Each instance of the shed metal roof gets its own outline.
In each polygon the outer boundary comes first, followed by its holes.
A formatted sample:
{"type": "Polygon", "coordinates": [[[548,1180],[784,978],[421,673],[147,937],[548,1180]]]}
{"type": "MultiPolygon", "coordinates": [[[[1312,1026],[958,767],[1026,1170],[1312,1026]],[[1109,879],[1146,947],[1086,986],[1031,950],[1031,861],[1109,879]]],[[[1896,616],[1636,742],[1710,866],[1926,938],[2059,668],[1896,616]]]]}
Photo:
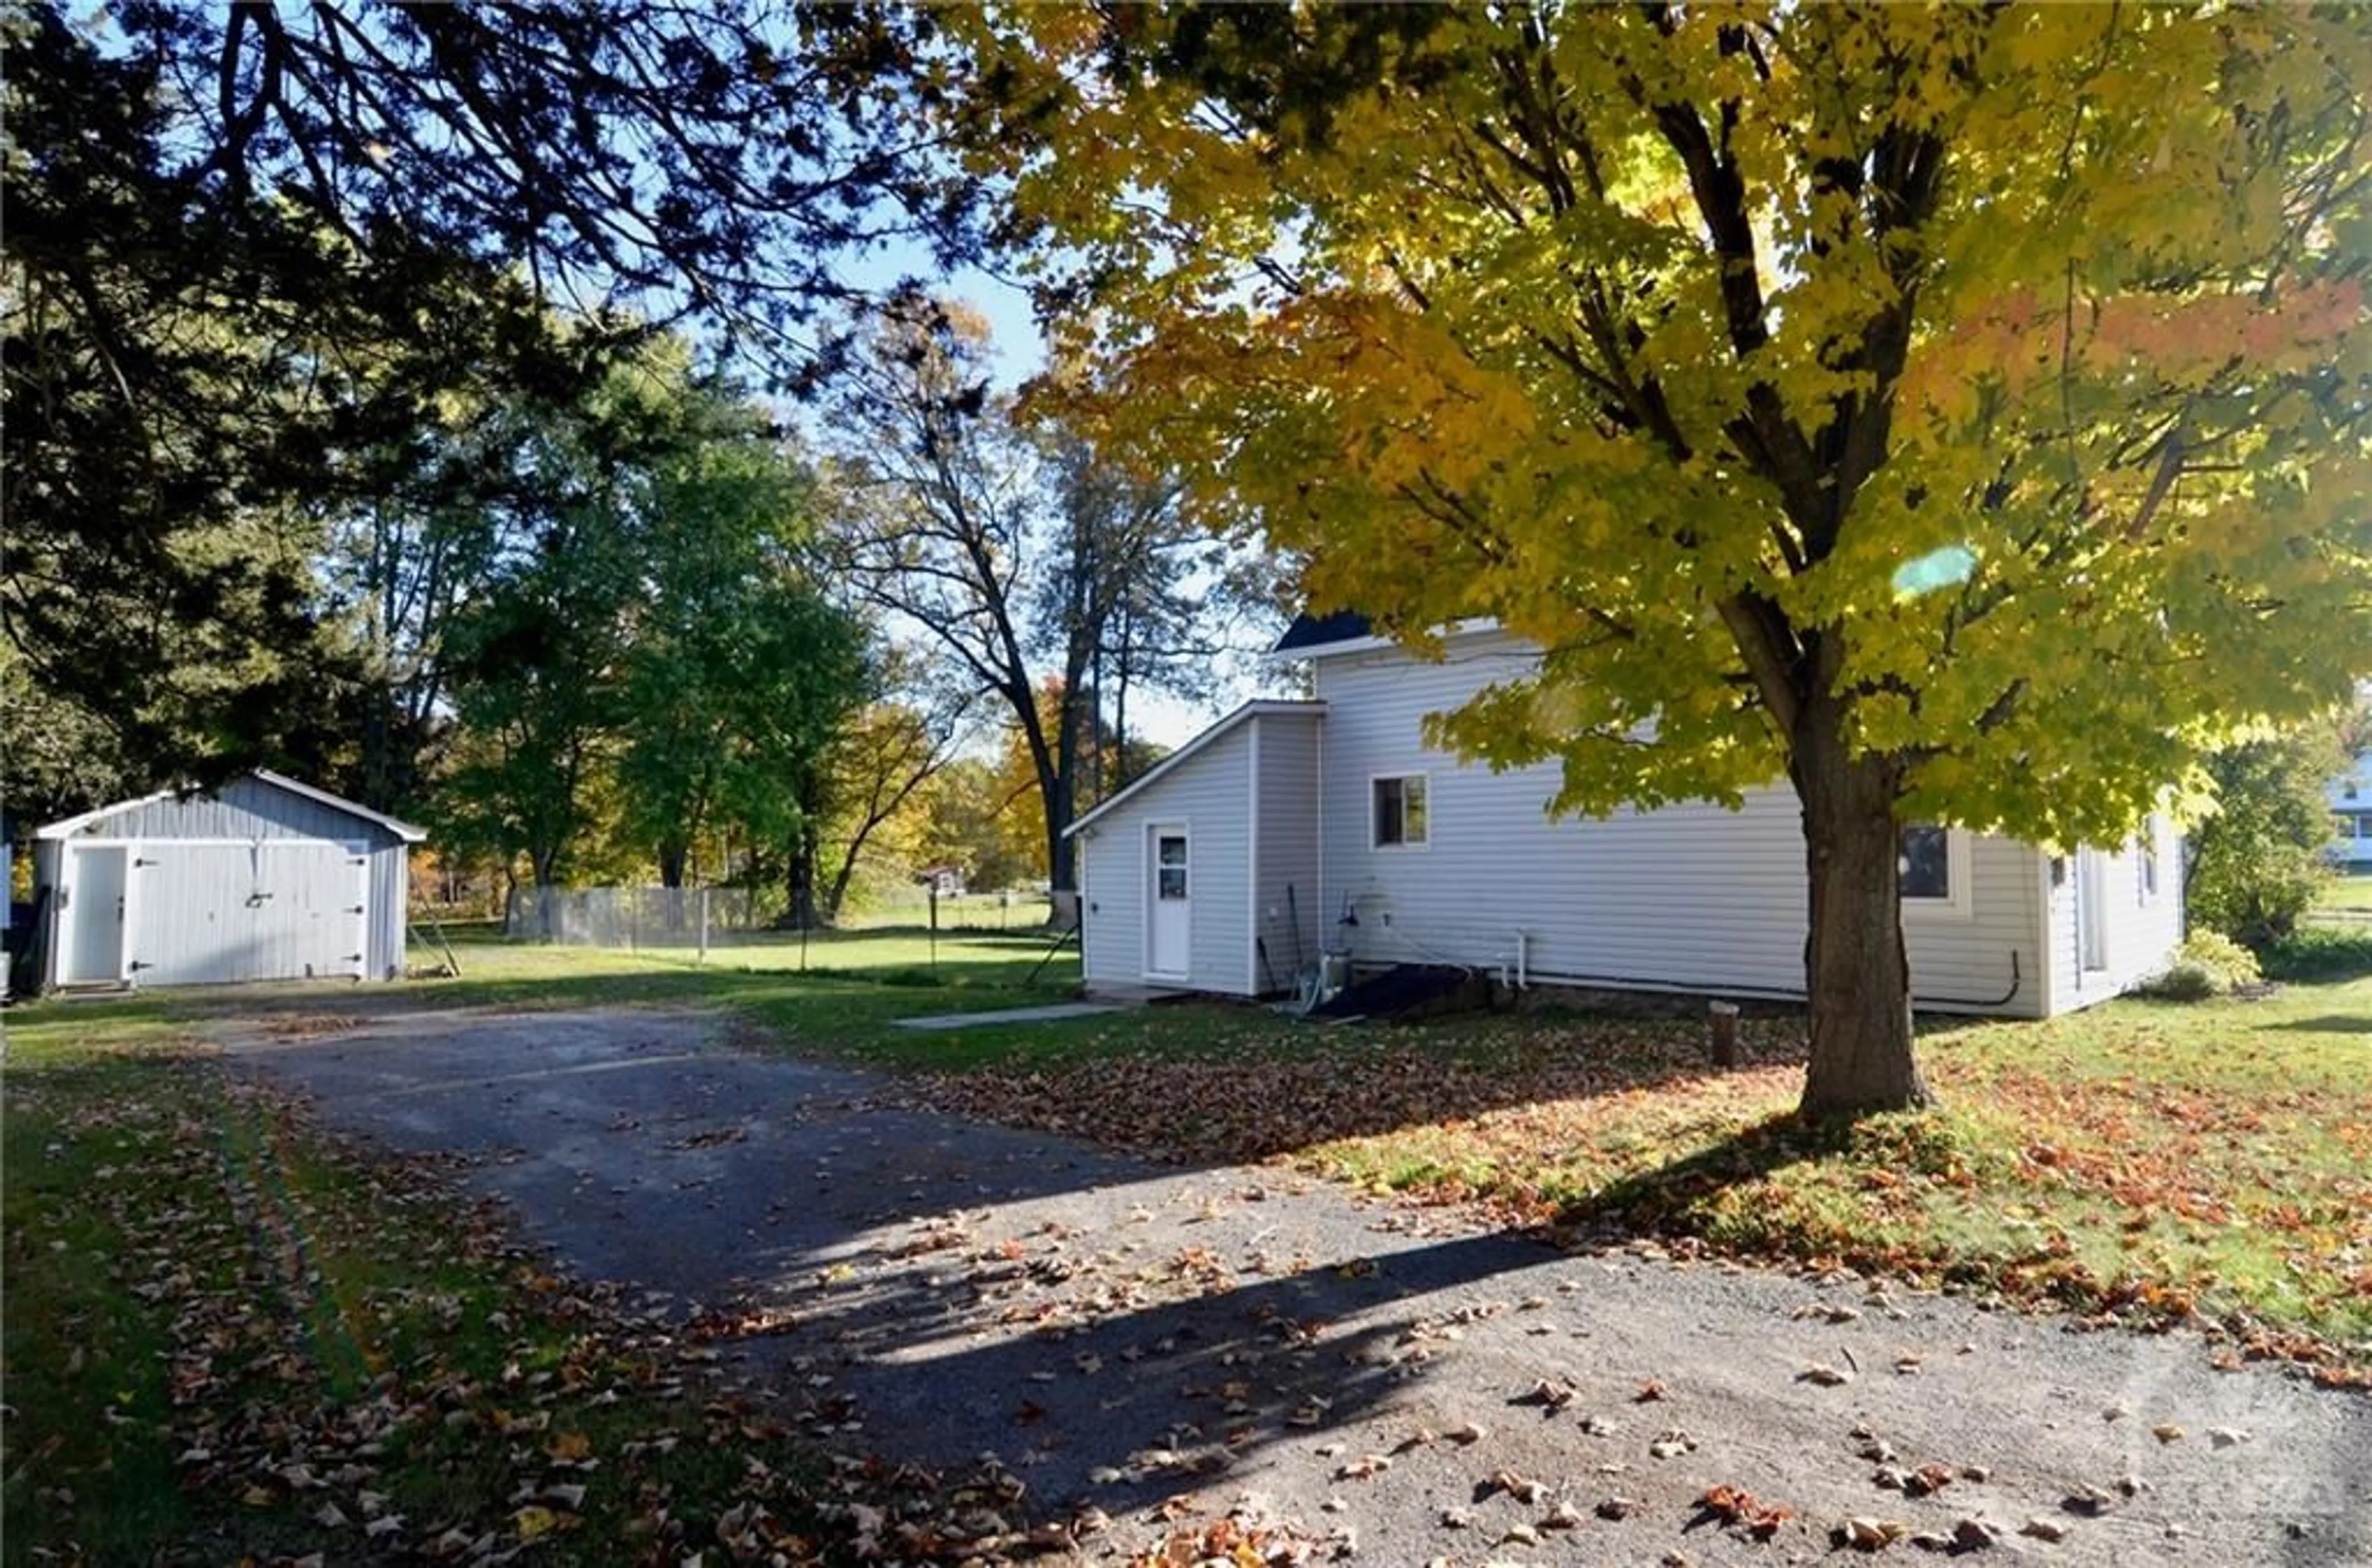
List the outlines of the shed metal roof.
{"type": "MultiPolygon", "coordinates": [[[[251,775],[256,781],[380,827],[408,843],[424,842],[428,836],[424,829],[267,769],[256,769],[251,775]]],[[[33,836],[39,841],[66,839],[113,815],[186,793],[169,788],[133,799],[108,804],[38,829],[33,836]]]]}

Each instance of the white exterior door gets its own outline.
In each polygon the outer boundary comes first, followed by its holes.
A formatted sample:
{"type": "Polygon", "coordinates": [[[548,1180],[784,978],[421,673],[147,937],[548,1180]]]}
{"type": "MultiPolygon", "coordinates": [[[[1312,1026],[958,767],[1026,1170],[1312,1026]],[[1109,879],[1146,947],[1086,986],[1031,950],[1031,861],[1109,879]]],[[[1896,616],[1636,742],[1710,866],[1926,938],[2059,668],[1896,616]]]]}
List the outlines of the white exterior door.
{"type": "Polygon", "coordinates": [[[1183,980],[1189,977],[1191,962],[1191,932],[1188,830],[1183,824],[1154,824],[1148,828],[1148,892],[1146,973],[1154,977],[1183,980]]]}
{"type": "Polygon", "coordinates": [[[363,970],[368,868],[365,854],[340,845],[303,841],[144,845],[138,935],[133,950],[137,980],[151,985],[335,977],[359,978],[363,970]]]}
{"type": "Polygon", "coordinates": [[[69,848],[73,860],[65,908],[61,911],[64,933],[60,975],[62,984],[112,982],[123,979],[129,849],[121,845],[69,848]]]}

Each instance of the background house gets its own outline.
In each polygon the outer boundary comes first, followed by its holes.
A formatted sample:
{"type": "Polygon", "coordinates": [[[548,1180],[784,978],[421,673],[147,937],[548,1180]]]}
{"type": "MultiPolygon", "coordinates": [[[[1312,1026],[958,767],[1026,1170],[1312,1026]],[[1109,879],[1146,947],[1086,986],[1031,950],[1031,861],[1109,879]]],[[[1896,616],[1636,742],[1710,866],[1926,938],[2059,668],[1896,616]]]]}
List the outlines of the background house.
{"type": "Polygon", "coordinates": [[[390,979],[401,974],[406,932],[409,846],[425,839],[424,830],[274,772],[260,771],[213,794],[163,793],[92,810],[38,830],[34,845],[45,986],[139,986],[308,978],[390,979]]]}
{"type": "MultiPolygon", "coordinates": [[[[1527,645],[1485,627],[1454,632],[1444,662],[1420,662],[1375,635],[1355,616],[1298,621],[1278,649],[1311,662],[1314,702],[1247,703],[1083,819],[1083,956],[1089,988],[1170,988],[1250,996],[1283,992],[1320,951],[1343,952],[1357,966],[1433,961],[1488,970],[1519,981],[1778,998],[1802,995],[1808,917],[1799,807],[1784,784],[1750,792],[1741,811],[1697,803],[1590,819],[1550,819],[1543,808],[1558,784],[1553,763],[1492,773],[1424,746],[1422,716],[1459,705],[1484,684],[1521,675],[1537,656],[1527,645]]],[[[2043,1016],[2107,998],[2163,967],[2183,933],[2180,833],[2157,819],[2134,841],[2057,858],[2014,840],[1945,827],[1905,833],[1904,925],[1915,1001],[1922,1008],[2043,1016]]]]}
{"type": "Polygon", "coordinates": [[[2343,867],[2358,873],[2372,873],[2372,749],[2355,754],[2347,772],[2331,782],[2327,789],[2334,823],[2333,858],[2343,867]]]}

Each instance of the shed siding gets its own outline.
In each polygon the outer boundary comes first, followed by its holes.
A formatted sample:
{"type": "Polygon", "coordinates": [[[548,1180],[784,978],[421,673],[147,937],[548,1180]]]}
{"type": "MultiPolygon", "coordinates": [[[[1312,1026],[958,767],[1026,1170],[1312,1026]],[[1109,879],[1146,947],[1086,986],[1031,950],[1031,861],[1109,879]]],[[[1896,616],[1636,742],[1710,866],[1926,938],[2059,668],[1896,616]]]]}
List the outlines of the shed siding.
{"type": "Polygon", "coordinates": [[[367,865],[366,856],[327,841],[276,839],[258,842],[144,842],[140,847],[131,936],[134,978],[141,982],[167,985],[305,978],[366,978],[367,865]]]}
{"type": "Polygon", "coordinates": [[[1296,965],[1313,961],[1319,951],[1319,922],[1323,905],[1320,879],[1319,822],[1320,815],[1319,770],[1324,719],[1320,713],[1264,714],[1253,721],[1259,729],[1258,842],[1254,853],[1252,904],[1256,936],[1265,947],[1268,964],[1258,971],[1262,991],[1290,991],[1295,984],[1296,965]]]}
{"type": "MultiPolygon", "coordinates": [[[[131,802],[94,817],[64,842],[115,841],[153,843],[249,845],[306,842],[360,847],[369,861],[361,974],[367,979],[398,979],[403,970],[409,895],[408,845],[382,824],[250,776],[226,783],[218,793],[131,802]]],[[[157,921],[176,919],[175,912],[196,908],[194,890],[173,890],[157,884],[148,894],[157,921]]],[[[262,953],[256,959],[273,978],[293,978],[320,968],[318,958],[291,955],[285,965],[262,953]]],[[[53,888],[62,860],[59,842],[44,840],[37,844],[37,877],[53,888]]],[[[56,942],[52,923],[44,971],[54,981],[56,942]]],[[[178,957],[157,979],[169,983],[186,967],[178,957]]],[[[162,934],[143,916],[145,929],[162,934]]]]}
{"type": "MultiPolygon", "coordinates": [[[[1800,814],[1784,786],[1753,790],[1737,813],[1711,804],[1688,804],[1590,820],[1551,820],[1543,809],[1559,783],[1553,763],[1493,773],[1423,746],[1423,715],[1454,707],[1485,683],[1528,673],[1535,656],[1527,645],[1494,633],[1453,638],[1446,662],[1428,665],[1392,650],[1316,660],[1317,695],[1329,704],[1323,756],[1325,935],[1363,962],[1441,960],[1512,970],[1521,932],[1528,971],[1538,978],[1743,993],[1801,993],[1807,917],[1800,814]],[[1373,845],[1369,802],[1373,778],[1413,772],[1429,775],[1429,838],[1423,848],[1373,845]]],[[[2026,980],[2005,1010],[2037,1011],[2036,962],[2041,928],[2028,849],[2003,841],[1976,839],[1968,846],[1972,898],[1966,916],[1920,913],[1906,923],[1915,992],[1925,1005],[1996,1004],[2008,987],[2012,951],[2026,980]]]]}
{"type": "Polygon", "coordinates": [[[2184,937],[2186,920],[2181,888],[2183,837],[2171,819],[2161,814],[2152,821],[2157,853],[2157,892],[2153,898],[2144,891],[2144,859],[2134,840],[2105,856],[2103,881],[2108,898],[2108,968],[2086,971],[2083,966],[2080,877],[2076,856],[2067,858],[2065,873],[2049,891],[2052,1012],[2086,1007],[2118,994],[2167,967],[2184,937]]]}
{"type": "Polygon", "coordinates": [[[401,979],[405,966],[410,883],[407,843],[396,840],[375,845],[369,853],[370,864],[368,923],[366,933],[366,978],[401,979]]]}
{"type": "Polygon", "coordinates": [[[1253,989],[1249,876],[1252,719],[1227,734],[1092,826],[1087,842],[1087,913],[1082,970],[1087,984],[1135,986],[1145,982],[1146,830],[1152,824],[1183,822],[1188,828],[1191,937],[1188,983],[1195,990],[1244,995],[1253,989]]]}
{"type": "Polygon", "coordinates": [[[87,824],[78,837],[250,842],[260,839],[321,839],[377,845],[393,837],[381,826],[250,777],[227,783],[218,794],[131,803],[87,824]]]}

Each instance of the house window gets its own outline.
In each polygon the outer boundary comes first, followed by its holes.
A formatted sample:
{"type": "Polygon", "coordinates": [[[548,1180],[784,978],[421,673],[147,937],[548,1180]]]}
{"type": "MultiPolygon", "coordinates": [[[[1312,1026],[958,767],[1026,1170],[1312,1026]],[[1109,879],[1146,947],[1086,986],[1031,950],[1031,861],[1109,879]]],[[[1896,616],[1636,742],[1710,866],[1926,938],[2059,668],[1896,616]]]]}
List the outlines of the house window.
{"type": "Polygon", "coordinates": [[[2142,902],[2146,903],[2157,898],[2159,883],[2159,869],[2157,851],[2157,819],[2153,816],[2146,819],[2136,844],[2139,871],[2139,889],[2142,902]]]}
{"type": "Polygon", "coordinates": [[[1428,779],[1423,774],[1377,778],[1373,782],[1373,843],[1379,847],[1425,845],[1429,838],[1428,802],[1428,779]]]}
{"type": "Polygon", "coordinates": [[[1949,901],[1953,896],[1948,830],[1930,824],[1913,824],[1901,830],[1899,854],[1900,896],[1905,900],[1949,901]]]}

